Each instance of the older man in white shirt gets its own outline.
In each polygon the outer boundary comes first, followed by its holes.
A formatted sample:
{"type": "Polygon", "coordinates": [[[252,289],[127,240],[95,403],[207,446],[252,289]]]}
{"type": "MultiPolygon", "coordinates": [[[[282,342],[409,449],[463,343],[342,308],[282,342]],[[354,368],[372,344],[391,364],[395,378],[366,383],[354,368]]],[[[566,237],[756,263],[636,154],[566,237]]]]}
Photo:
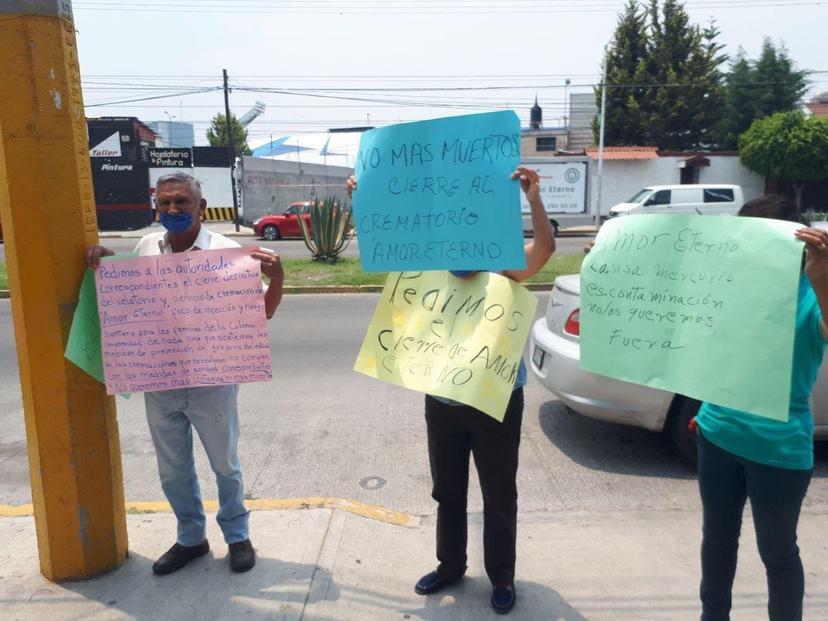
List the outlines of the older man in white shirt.
{"type": "MultiPolygon", "coordinates": [[[[219,498],[217,519],[229,548],[231,570],[238,572],[249,571],[255,564],[255,552],[249,537],[249,512],[244,504],[243,484],[238,452],[239,422],[237,406],[238,385],[185,388],[145,393],[146,414],[156,453],[162,488],[178,519],[177,542],[152,566],[155,574],[166,575],[184,567],[189,561],[207,553],[209,546],[206,536],[206,520],[194,463],[192,428],[198,433],[217,479],[219,498]]],[[[206,204],[198,180],[185,173],[176,173],[160,177],[156,184],[157,211],[165,231],[146,235],[136,244],[135,253],[144,256],[213,249],[240,247],[235,241],[207,229],[201,223],[206,204]]],[[[264,295],[267,318],[272,318],[281,300],[284,274],[278,255],[254,249],[250,255],[261,262],[262,273],[271,279],[264,295]]],[[[87,265],[96,270],[101,256],[113,255],[112,251],[101,246],[92,246],[87,249],[87,265]]]]}

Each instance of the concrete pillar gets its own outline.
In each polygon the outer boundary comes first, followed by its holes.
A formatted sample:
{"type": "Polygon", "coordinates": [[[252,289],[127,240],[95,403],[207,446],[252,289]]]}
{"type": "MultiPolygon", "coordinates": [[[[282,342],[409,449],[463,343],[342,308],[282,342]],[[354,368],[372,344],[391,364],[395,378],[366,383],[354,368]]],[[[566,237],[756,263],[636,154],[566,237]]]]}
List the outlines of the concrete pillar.
{"type": "Polygon", "coordinates": [[[86,246],[98,242],[97,225],[71,2],[67,0],[3,0],[0,4],[0,154],[0,217],[3,229],[21,381],[41,572],[50,580],[81,579],[118,567],[126,559],[127,541],[118,430],[113,397],[106,396],[104,387],[62,357],[77,298],[86,246]]]}

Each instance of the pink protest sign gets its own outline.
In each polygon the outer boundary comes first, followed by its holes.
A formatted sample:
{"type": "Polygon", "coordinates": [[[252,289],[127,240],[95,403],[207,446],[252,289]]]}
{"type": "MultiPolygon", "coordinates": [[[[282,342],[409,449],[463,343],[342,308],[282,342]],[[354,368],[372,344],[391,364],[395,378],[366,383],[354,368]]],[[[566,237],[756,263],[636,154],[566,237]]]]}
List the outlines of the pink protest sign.
{"type": "Polygon", "coordinates": [[[109,394],[166,390],[175,388],[229,384],[269,380],[272,375],[262,284],[259,262],[249,257],[250,249],[233,248],[153,256],[102,262],[95,274],[106,386],[109,394]]]}

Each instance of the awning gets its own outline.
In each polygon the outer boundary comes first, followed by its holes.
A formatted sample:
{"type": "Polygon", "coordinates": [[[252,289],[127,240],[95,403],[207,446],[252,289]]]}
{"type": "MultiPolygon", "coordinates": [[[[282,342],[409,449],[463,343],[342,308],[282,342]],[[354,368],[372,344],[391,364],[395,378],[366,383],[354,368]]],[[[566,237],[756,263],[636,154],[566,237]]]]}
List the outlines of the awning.
{"type": "MultiPolygon", "coordinates": [[[[654,146],[650,147],[638,147],[633,146],[629,147],[604,147],[603,160],[635,160],[654,159],[658,158],[658,148],[654,146]]],[[[598,149],[593,147],[585,150],[585,152],[592,160],[599,160],[598,149]]]]}

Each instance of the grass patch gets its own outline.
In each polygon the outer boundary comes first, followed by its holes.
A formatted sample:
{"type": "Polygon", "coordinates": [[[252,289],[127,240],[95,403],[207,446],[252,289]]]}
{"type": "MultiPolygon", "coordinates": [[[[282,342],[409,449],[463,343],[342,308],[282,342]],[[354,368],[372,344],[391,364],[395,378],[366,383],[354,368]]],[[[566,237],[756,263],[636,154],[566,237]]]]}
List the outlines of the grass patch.
{"type": "MultiPolygon", "coordinates": [[[[307,258],[283,258],[282,262],[285,270],[285,285],[290,286],[343,285],[383,285],[387,273],[370,273],[362,272],[358,257],[345,257],[334,263],[314,262],[307,258]]],[[[583,255],[562,255],[552,257],[541,272],[529,279],[530,283],[552,283],[557,275],[579,273],[583,255]]],[[[8,281],[6,263],[0,263],[0,289],[8,289],[8,281]]]]}
{"type": "Polygon", "coordinates": [[[549,260],[541,271],[527,280],[530,283],[553,283],[557,276],[571,274],[579,273],[584,256],[582,253],[569,255],[555,255],[549,260]]]}
{"type": "MultiPolygon", "coordinates": [[[[309,259],[287,258],[282,259],[285,272],[285,285],[290,286],[329,285],[382,285],[385,281],[387,273],[367,273],[361,271],[359,259],[354,257],[345,257],[332,264],[321,262],[314,262],[309,259]]],[[[540,272],[527,281],[533,283],[552,283],[558,275],[579,273],[583,255],[562,255],[552,257],[540,272]]]]}

